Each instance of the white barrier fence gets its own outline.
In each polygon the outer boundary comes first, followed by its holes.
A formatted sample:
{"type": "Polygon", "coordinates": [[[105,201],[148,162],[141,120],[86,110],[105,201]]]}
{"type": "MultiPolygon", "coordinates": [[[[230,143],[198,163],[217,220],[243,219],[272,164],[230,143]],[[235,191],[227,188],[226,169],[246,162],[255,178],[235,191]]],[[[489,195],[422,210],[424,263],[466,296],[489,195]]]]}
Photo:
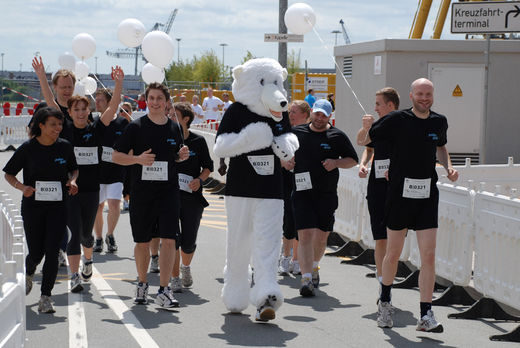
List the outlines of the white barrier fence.
{"type": "Polygon", "coordinates": [[[0,191],[0,304],[0,347],[22,347],[25,342],[26,313],[25,304],[25,244],[22,218],[18,209],[8,195],[0,191]]]}
{"type": "Polygon", "coordinates": [[[28,140],[27,127],[32,116],[28,115],[21,116],[4,116],[0,117],[0,143],[7,145],[19,145],[28,140]]]}

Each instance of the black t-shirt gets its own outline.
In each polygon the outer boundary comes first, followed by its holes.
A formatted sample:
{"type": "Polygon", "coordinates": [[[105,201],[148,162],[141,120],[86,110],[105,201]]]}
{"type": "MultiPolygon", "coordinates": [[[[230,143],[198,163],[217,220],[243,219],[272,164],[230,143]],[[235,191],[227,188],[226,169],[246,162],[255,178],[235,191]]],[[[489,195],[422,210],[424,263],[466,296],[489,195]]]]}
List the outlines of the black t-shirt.
{"type": "MultiPolygon", "coordinates": [[[[178,172],[192,177],[193,179],[199,177],[202,169],[207,168],[212,172],[214,169],[213,162],[210,156],[207,144],[204,137],[198,135],[191,132],[189,132],[189,136],[184,141],[185,145],[188,146],[190,155],[188,159],[182,162],[178,163],[178,172]]],[[[192,193],[202,195],[202,184],[198,191],[192,193]]],[[[186,191],[181,190],[181,193],[186,194],[191,194],[186,191]]]]}
{"type": "MultiPolygon", "coordinates": [[[[36,181],[57,181],[61,182],[62,190],[62,201],[67,193],[66,184],[68,180],[68,173],[78,168],[76,162],[72,145],[68,141],[59,138],[54,144],[47,146],[40,144],[36,138],[32,138],[21,145],[16,151],[3,169],[4,172],[15,176],[23,169],[23,184],[35,188],[36,186],[36,181]]],[[[24,200],[35,201],[35,194],[30,197],[23,197],[24,200]]],[[[38,201],[38,203],[45,204],[50,203],[45,201],[38,201]]]]}
{"type": "MultiPolygon", "coordinates": [[[[259,198],[283,199],[283,184],[282,180],[280,159],[275,154],[270,146],[263,149],[246,153],[230,158],[226,184],[226,190],[225,194],[231,196],[259,198]],[[269,163],[268,167],[272,169],[272,174],[270,171],[259,174],[253,165],[259,167],[258,162],[269,163]]],[[[226,133],[240,133],[241,130],[250,124],[260,122],[269,125],[275,137],[290,132],[290,126],[288,113],[284,112],[282,121],[276,122],[272,118],[258,115],[248,110],[246,106],[238,102],[234,102],[228,109],[224,115],[217,132],[217,137],[226,133]]]]}
{"type": "Polygon", "coordinates": [[[109,125],[105,126],[102,122],[99,122],[99,126],[102,130],[103,136],[101,140],[102,154],[100,161],[100,183],[105,184],[110,184],[124,181],[124,166],[118,165],[112,162],[111,156],[113,147],[117,140],[122,134],[124,130],[129,123],[124,117],[119,116],[111,121],[109,125]]]}
{"type": "Polygon", "coordinates": [[[166,175],[165,171],[167,168],[167,180],[142,180],[143,170],[143,165],[137,165],[131,166],[131,188],[132,192],[140,192],[147,194],[147,190],[159,187],[162,189],[178,189],[178,173],[176,161],[178,152],[182,145],[182,137],[178,125],[169,119],[162,125],[158,125],[151,121],[147,114],[132,122],[125,129],[115,144],[114,149],[119,152],[127,153],[132,149],[136,157],[151,148],[151,153],[156,155],[153,168],[144,167],[145,173],[158,174],[166,175]]]}
{"type": "Polygon", "coordinates": [[[389,175],[391,192],[402,194],[404,178],[419,179],[431,178],[431,188],[435,187],[437,179],[436,168],[436,148],[447,144],[447,132],[448,126],[446,117],[432,111],[427,119],[418,118],[410,109],[394,111],[375,122],[369,132],[370,139],[375,142],[386,141],[390,144],[390,160],[389,175]]]}
{"type": "MultiPolygon", "coordinates": [[[[332,126],[328,129],[322,132],[318,132],[312,131],[309,124],[293,127],[293,132],[297,135],[300,146],[295,155],[295,166],[294,170],[295,176],[305,175],[309,172],[313,191],[320,193],[336,193],[339,176],[339,169],[337,168],[329,172],[323,166],[322,162],[326,159],[336,159],[349,157],[358,162],[358,156],[349,139],[345,133],[338,129],[332,126]]],[[[296,188],[298,191],[298,184],[296,188]]]]}
{"type": "Polygon", "coordinates": [[[102,135],[101,121],[97,119],[94,123],[89,123],[84,129],[77,128],[70,122],[65,122],[60,136],[70,142],[73,146],[79,168],[79,175],[77,181],[79,192],[92,192],[99,191],[100,178],[99,165],[101,158],[100,146],[102,135]]]}
{"type": "Polygon", "coordinates": [[[374,149],[374,151],[369,178],[369,185],[375,185],[373,184],[383,185],[387,185],[388,181],[384,175],[384,173],[388,170],[390,161],[390,153],[391,145],[388,141],[384,141],[372,142],[366,145],[366,146],[374,149]]]}

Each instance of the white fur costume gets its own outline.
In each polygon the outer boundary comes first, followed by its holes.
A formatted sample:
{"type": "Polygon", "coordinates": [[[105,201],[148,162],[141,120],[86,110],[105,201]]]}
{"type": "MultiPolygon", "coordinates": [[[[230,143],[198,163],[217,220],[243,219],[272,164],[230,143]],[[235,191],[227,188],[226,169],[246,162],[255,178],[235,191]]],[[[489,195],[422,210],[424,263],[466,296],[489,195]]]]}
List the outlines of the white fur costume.
{"type": "Polygon", "coordinates": [[[233,69],[233,94],[236,100],[225,113],[215,142],[214,153],[221,158],[230,157],[230,162],[226,190],[226,204],[228,225],[226,263],[222,296],[227,309],[233,312],[241,312],[247,308],[249,301],[258,308],[267,304],[275,310],[283,303],[283,297],[277,282],[277,267],[281,244],[283,217],[283,198],[269,192],[278,192],[268,186],[276,186],[281,179],[279,159],[290,160],[299,146],[296,136],[288,131],[288,119],[281,114],[287,110],[286,92],[283,88],[283,82],[287,76],[287,70],[281,67],[277,61],[267,58],[251,60],[233,69]],[[247,269],[252,255],[256,284],[250,290],[250,277],[247,269]],[[269,185],[270,180],[276,185],[269,185]]]}

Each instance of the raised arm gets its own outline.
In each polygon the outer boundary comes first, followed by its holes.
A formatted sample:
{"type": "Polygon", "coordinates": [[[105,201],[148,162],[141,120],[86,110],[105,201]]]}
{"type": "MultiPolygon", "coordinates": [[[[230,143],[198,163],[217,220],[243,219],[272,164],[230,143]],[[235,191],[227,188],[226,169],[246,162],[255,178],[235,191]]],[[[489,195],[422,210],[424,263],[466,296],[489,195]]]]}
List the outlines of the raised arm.
{"type": "Polygon", "coordinates": [[[44,65],[41,57],[34,57],[32,61],[32,65],[39,80],[40,85],[42,93],[46,102],[48,106],[60,110],[59,106],[55,101],[53,93],[47,80],[44,65]]]}
{"type": "Polygon", "coordinates": [[[371,140],[368,133],[374,121],[374,117],[371,115],[364,115],[362,119],[362,128],[358,131],[357,138],[357,144],[361,146],[365,146],[371,142],[371,140]]]}
{"type": "Polygon", "coordinates": [[[118,110],[119,105],[121,101],[121,97],[124,75],[122,68],[119,66],[114,67],[116,68],[112,68],[112,73],[111,75],[115,82],[114,91],[110,102],[107,108],[100,118],[104,125],[108,126],[112,120],[114,116],[118,110]]]}

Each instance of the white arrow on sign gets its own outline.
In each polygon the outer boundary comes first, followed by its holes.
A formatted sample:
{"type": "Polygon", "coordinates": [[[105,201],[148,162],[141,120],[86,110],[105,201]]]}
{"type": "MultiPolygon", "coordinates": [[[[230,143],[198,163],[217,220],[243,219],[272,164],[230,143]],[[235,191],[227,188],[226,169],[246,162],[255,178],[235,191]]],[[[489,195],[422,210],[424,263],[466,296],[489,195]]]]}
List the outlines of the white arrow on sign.
{"type": "Polygon", "coordinates": [[[451,33],[501,33],[520,32],[520,1],[509,1],[507,2],[457,2],[452,4],[451,33]]]}
{"type": "Polygon", "coordinates": [[[267,34],[264,34],[264,42],[302,42],[304,41],[304,37],[303,35],[291,34],[269,33],[265,33],[267,34]]]}

